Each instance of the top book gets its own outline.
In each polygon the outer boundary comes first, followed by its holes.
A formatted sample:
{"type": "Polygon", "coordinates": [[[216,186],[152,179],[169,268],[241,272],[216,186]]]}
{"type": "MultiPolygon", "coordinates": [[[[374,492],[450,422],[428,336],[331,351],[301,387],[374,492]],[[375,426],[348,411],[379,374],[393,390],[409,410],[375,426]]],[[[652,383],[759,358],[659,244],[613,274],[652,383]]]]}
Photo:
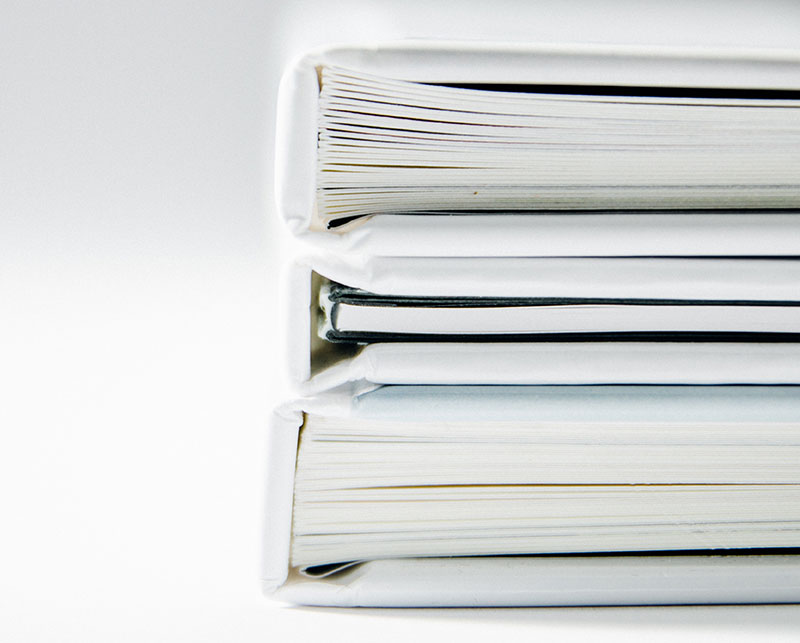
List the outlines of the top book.
{"type": "Polygon", "coordinates": [[[296,232],[351,249],[380,254],[592,254],[625,254],[796,254],[800,249],[796,219],[785,215],[800,208],[800,52],[727,52],[593,48],[551,48],[429,44],[329,50],[304,57],[283,80],[276,165],[279,209],[296,232]],[[457,233],[460,248],[447,250],[444,239],[457,233]],[[631,247],[619,247],[619,236],[628,236],[631,247]],[[539,241],[518,241],[534,233],[539,241]]]}

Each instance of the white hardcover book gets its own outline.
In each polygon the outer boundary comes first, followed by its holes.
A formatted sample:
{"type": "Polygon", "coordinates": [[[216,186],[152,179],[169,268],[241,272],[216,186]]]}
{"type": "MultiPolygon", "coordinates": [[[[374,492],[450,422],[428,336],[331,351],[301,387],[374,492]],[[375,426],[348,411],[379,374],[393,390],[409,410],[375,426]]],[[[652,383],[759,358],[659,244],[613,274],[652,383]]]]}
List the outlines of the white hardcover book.
{"type": "Polygon", "coordinates": [[[443,43],[407,43],[327,49],[304,56],[286,75],[281,87],[276,162],[278,209],[295,233],[334,249],[372,254],[428,256],[792,255],[800,249],[800,228],[793,213],[800,205],[800,99],[800,54],[796,51],[734,51],[443,43]]]}
{"type": "Polygon", "coordinates": [[[307,394],[349,382],[433,384],[800,384],[800,343],[791,340],[798,330],[800,262],[793,260],[575,258],[373,258],[348,261],[316,258],[297,262],[289,271],[286,286],[289,366],[292,382],[307,394]],[[542,327],[542,316],[557,316],[556,325],[542,327]]]}
{"type": "Polygon", "coordinates": [[[264,568],[265,590],[292,602],[329,605],[416,606],[705,603],[726,602],[787,602],[800,600],[800,570],[795,552],[800,543],[800,473],[797,450],[800,433],[800,396],[796,387],[557,387],[448,387],[390,386],[364,391],[336,391],[287,406],[276,414],[271,430],[264,568]]]}

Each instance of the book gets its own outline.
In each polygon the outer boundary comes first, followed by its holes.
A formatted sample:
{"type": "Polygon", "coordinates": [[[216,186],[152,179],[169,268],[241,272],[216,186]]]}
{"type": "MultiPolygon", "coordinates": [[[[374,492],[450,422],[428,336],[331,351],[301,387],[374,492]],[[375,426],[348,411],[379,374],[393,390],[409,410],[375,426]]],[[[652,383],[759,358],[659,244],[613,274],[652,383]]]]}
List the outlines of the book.
{"type": "Polygon", "coordinates": [[[315,257],[296,261],[288,271],[283,292],[289,333],[286,345],[290,378],[300,391],[311,393],[349,382],[367,381],[378,384],[785,384],[800,383],[800,339],[791,323],[800,281],[800,262],[792,259],[600,258],[420,258],[376,257],[353,259],[315,257]],[[559,315],[559,326],[543,333],[541,313],[559,315]],[[615,324],[599,331],[598,322],[615,324]],[[642,320],[639,310],[651,316],[642,320]],[[592,326],[574,327],[591,321],[592,326]]]}
{"type": "Polygon", "coordinates": [[[795,212],[800,204],[798,137],[800,133],[800,55],[791,51],[755,52],[613,47],[547,47],[450,43],[408,43],[373,47],[328,49],[303,57],[285,76],[281,90],[276,161],[276,185],[279,211],[294,232],[310,241],[344,250],[390,255],[455,256],[748,255],[796,255],[800,242],[795,212]]]}
{"type": "MultiPolygon", "coordinates": [[[[706,569],[698,588],[704,600],[716,601],[727,593],[706,592],[723,560],[742,559],[749,572],[771,575],[771,590],[799,599],[800,586],[792,576],[792,557],[800,543],[800,452],[800,398],[797,387],[519,386],[385,386],[348,399],[332,394],[300,403],[272,430],[284,447],[274,449],[273,490],[269,527],[275,532],[268,568],[273,582],[304,602],[344,604],[328,593],[323,601],[314,589],[331,583],[340,588],[361,578],[358,569],[376,561],[409,561],[410,568],[423,571],[416,585],[404,576],[405,592],[424,594],[425,562],[440,570],[443,557],[468,577],[477,556],[487,560],[481,597],[504,593],[487,580],[490,571],[518,564],[519,574],[535,573],[513,604],[559,602],[559,590],[544,591],[535,575],[536,561],[581,559],[573,569],[588,586],[594,584],[592,560],[614,558],[621,579],[627,578],[625,557],[652,558],[664,576],[677,559],[689,558],[706,569]],[[788,566],[771,566],[775,560],[790,561],[788,566]]],[[[760,585],[741,588],[740,597],[758,600],[760,585]]],[[[614,589],[608,586],[602,602],[613,601],[614,589]]],[[[381,604],[380,593],[370,600],[365,592],[366,604],[381,604]]]]}

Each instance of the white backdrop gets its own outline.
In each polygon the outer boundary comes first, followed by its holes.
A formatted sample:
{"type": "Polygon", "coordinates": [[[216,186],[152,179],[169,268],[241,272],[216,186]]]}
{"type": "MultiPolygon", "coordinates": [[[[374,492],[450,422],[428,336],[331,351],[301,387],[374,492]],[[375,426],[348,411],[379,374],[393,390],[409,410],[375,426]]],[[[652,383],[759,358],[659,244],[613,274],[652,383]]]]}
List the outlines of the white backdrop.
{"type": "Polygon", "coordinates": [[[308,610],[277,605],[259,596],[258,561],[263,434],[269,409],[281,397],[276,269],[289,244],[271,206],[273,104],[280,69],[295,53],[319,44],[411,36],[539,41],[785,46],[800,45],[799,2],[579,2],[307,0],[41,2],[4,1],[0,3],[0,459],[0,641],[246,641],[486,639],[493,636],[617,640],[695,638],[704,640],[797,639],[800,615],[796,607],[765,607],[526,610],[364,611],[308,610]]]}

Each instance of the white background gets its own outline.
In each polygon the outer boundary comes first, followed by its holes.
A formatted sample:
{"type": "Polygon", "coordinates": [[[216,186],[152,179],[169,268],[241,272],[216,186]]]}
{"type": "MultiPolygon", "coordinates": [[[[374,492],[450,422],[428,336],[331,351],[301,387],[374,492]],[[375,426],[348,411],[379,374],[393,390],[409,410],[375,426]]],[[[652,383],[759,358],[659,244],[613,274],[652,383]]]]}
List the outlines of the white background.
{"type": "Polygon", "coordinates": [[[605,640],[697,640],[798,639],[800,615],[796,607],[374,611],[310,610],[277,605],[259,594],[258,561],[263,438],[266,418],[281,384],[276,267],[288,244],[271,205],[271,155],[273,106],[279,71],[293,54],[318,44],[414,36],[516,40],[782,46],[800,45],[800,3],[792,2],[446,2],[403,0],[396,2],[255,1],[20,2],[0,0],[0,540],[0,641],[166,641],[445,640],[529,637],[605,640]]]}

